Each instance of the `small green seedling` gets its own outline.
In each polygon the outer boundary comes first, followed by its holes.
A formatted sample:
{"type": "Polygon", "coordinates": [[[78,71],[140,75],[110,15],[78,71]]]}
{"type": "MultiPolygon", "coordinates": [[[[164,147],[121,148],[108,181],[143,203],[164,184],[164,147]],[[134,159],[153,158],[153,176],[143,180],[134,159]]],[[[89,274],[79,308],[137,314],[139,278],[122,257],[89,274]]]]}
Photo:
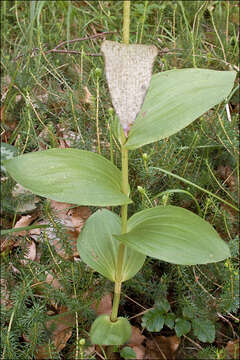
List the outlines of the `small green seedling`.
{"type": "Polygon", "coordinates": [[[49,150],[21,155],[5,162],[4,165],[12,177],[25,188],[41,196],[59,201],[81,205],[104,206],[121,206],[121,217],[112,211],[101,209],[95,212],[87,221],[78,238],[78,251],[83,261],[96,271],[115,283],[113,306],[111,316],[103,315],[97,318],[92,325],[90,335],[92,342],[101,345],[121,345],[128,341],[131,335],[130,323],[126,318],[118,317],[118,311],[122,282],[132,278],[142,267],[147,256],[176,264],[191,265],[222,261],[230,256],[229,248],[210,224],[192,212],[176,206],[158,206],[138,212],[128,219],[127,212],[128,206],[132,201],[130,197],[131,190],[128,183],[128,151],[167,137],[178,132],[215,105],[224,100],[230,92],[236,75],[234,71],[215,71],[198,68],[166,71],[151,76],[151,69],[158,50],[154,46],[136,45],[128,45],[129,31],[128,24],[130,2],[125,0],[125,21],[123,31],[123,44],[109,41],[103,42],[102,49],[105,59],[106,75],[114,107],[119,119],[118,137],[121,145],[122,163],[121,171],[111,162],[98,154],[87,151],[69,148],[65,149],[54,148],[49,150]]]}

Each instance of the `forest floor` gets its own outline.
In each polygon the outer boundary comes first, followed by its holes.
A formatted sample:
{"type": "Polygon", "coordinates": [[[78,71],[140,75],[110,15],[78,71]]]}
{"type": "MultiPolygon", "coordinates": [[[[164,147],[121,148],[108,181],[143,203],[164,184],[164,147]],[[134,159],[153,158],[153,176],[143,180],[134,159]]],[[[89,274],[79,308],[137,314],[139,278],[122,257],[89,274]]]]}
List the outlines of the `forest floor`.
{"type": "MultiPolygon", "coordinates": [[[[171,137],[129,152],[129,180],[134,201],[129,207],[129,216],[137,211],[164,203],[180,206],[195,212],[197,201],[203,218],[212,224],[224,241],[229,244],[232,257],[225,261],[206,265],[182,266],[148,258],[136,276],[123,284],[119,313],[131,321],[133,335],[128,345],[131,349],[116,349],[115,358],[132,358],[127,351],[135,350],[137,359],[239,359],[239,320],[237,313],[239,308],[238,211],[239,148],[238,139],[239,88],[236,81],[227,101],[211,109],[192,124],[171,137]],[[153,320],[157,322],[169,314],[178,319],[181,329],[165,324],[160,332],[149,331],[142,321],[150,308],[153,314],[153,320]],[[156,311],[161,301],[170,306],[165,315],[156,311]],[[169,173],[157,172],[156,167],[164,169],[169,173]],[[139,192],[140,185],[145,191],[139,192]]],[[[104,72],[104,61],[100,48],[103,39],[122,42],[122,1],[1,1],[1,79],[2,91],[1,114],[1,161],[24,153],[40,151],[52,148],[76,148],[100,153],[121,168],[119,146],[114,135],[112,107],[104,72]]],[[[77,238],[86,220],[97,208],[61,203],[36,196],[15,183],[1,164],[2,203],[1,208],[2,230],[1,247],[1,359],[105,359],[107,350],[90,344],[89,330],[96,314],[111,313],[113,284],[84,264],[76,248],[77,238]],[[16,228],[34,225],[38,227],[16,232],[16,228]]],[[[193,67],[224,71],[234,70],[239,73],[239,5],[237,1],[132,1],[131,10],[130,43],[153,44],[159,51],[152,73],[193,67]]],[[[120,213],[118,206],[113,211],[120,213]]]]}

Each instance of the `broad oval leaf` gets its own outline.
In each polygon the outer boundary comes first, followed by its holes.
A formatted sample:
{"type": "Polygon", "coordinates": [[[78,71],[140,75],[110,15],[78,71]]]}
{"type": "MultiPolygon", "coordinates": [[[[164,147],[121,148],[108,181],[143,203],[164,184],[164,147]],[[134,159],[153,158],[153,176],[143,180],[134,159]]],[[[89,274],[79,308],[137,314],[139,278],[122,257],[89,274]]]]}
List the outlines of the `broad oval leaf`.
{"type": "MultiPolygon", "coordinates": [[[[119,243],[111,234],[121,234],[121,220],[119,216],[110,211],[103,209],[104,210],[99,210],[89,217],[83,229],[79,235],[77,246],[79,254],[83,261],[92,268],[113,282],[116,280],[116,273],[117,255],[119,243]]],[[[128,280],[138,272],[142,266],[145,260],[145,255],[141,254],[130,248],[125,247],[125,256],[124,254],[122,281],[128,280]]]]}
{"type": "Polygon", "coordinates": [[[163,72],[153,75],[151,81],[144,103],[133,125],[126,143],[126,147],[131,150],[139,147],[170,136],[174,134],[185,127],[212,107],[226,98],[232,88],[236,74],[236,71],[219,71],[203,69],[178,69],[163,72]]]}
{"type": "Polygon", "coordinates": [[[219,236],[213,227],[207,222],[195,214],[185,209],[170,205],[165,207],[161,206],[150,209],[144,210],[132,216],[128,222],[128,231],[126,234],[113,236],[135,250],[152,257],[172,263],[186,265],[202,264],[215,262],[223,260],[230,256],[230,252],[228,246],[219,236]]]}
{"type": "Polygon", "coordinates": [[[5,162],[4,165],[12,177],[25,188],[38,195],[62,202],[67,202],[73,204],[103,206],[112,205],[112,206],[125,204],[132,202],[129,198],[121,192],[121,173],[119,169],[108,160],[97,154],[88,151],[68,148],[64,149],[55,148],[43,151],[25,154],[5,162]]]}
{"type": "Polygon", "coordinates": [[[132,331],[130,323],[127,319],[122,317],[118,317],[116,321],[112,322],[109,315],[101,315],[96,318],[91,327],[90,332],[90,337],[93,344],[104,345],[122,345],[130,339],[132,331]]]}

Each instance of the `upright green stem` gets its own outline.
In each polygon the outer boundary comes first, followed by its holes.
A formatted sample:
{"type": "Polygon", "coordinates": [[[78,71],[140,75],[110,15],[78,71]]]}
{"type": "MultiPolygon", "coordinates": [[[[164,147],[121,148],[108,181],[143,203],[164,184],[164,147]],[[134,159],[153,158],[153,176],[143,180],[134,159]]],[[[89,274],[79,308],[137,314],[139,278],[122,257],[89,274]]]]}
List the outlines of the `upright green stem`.
{"type": "MultiPolygon", "coordinates": [[[[115,322],[117,319],[121,291],[122,277],[123,264],[125,248],[124,244],[120,243],[118,250],[117,260],[116,277],[114,293],[113,306],[111,316],[111,321],[115,322]]],[[[128,151],[123,144],[121,148],[122,160],[122,192],[128,196],[128,151]]],[[[128,44],[129,42],[130,13],[130,5],[131,1],[123,1],[123,7],[124,5],[123,14],[123,43],[128,44]]],[[[123,234],[127,232],[127,218],[128,204],[121,206],[121,222],[122,220],[121,233],[123,234]]]]}
{"type": "MultiPolygon", "coordinates": [[[[120,243],[118,250],[117,260],[116,277],[114,293],[113,305],[111,317],[111,321],[116,321],[117,319],[121,290],[122,278],[123,262],[124,258],[125,246],[123,243],[120,243]]],[[[121,151],[122,151],[122,190],[124,194],[128,195],[128,151],[123,144],[121,151]]],[[[127,218],[128,204],[121,206],[121,222],[122,220],[121,229],[121,233],[123,234],[127,232],[127,218]]]]}
{"type": "Polygon", "coordinates": [[[127,0],[128,1],[123,1],[124,8],[123,11],[123,42],[124,44],[128,44],[129,42],[129,37],[130,19],[130,5],[131,1],[127,0]]]}

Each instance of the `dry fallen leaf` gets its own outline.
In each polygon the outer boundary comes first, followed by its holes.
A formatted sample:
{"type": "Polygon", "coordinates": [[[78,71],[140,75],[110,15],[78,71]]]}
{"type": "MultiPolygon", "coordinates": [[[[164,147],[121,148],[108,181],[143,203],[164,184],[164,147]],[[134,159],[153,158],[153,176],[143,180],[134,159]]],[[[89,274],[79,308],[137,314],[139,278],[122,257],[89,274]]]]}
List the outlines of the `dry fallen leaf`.
{"type": "Polygon", "coordinates": [[[3,238],[3,235],[0,239],[0,251],[1,253],[5,251],[7,252],[8,251],[14,247],[15,246],[15,242],[13,238],[14,237],[8,237],[10,236],[5,237],[5,235],[3,238]]]}
{"type": "Polygon", "coordinates": [[[52,246],[54,246],[57,254],[65,259],[71,259],[79,256],[77,249],[77,240],[79,233],[85,222],[87,218],[91,215],[91,210],[87,207],[77,207],[73,208],[73,204],[64,203],[51,200],[50,204],[54,215],[66,229],[66,232],[68,236],[68,246],[71,250],[71,253],[66,253],[66,251],[61,240],[57,237],[54,229],[47,229],[48,238],[52,246]]]}
{"type": "Polygon", "coordinates": [[[141,345],[145,338],[145,337],[137,327],[133,326],[131,326],[132,330],[132,334],[130,339],[128,343],[129,343],[130,346],[141,345]]]}
{"type": "Polygon", "coordinates": [[[93,103],[93,99],[92,95],[87,87],[88,86],[84,86],[83,88],[84,92],[84,98],[80,101],[86,104],[91,104],[93,103]]]}
{"type": "MultiPolygon", "coordinates": [[[[31,224],[34,219],[32,216],[33,215],[25,215],[27,216],[22,216],[16,223],[14,227],[15,228],[23,227],[28,226],[31,224]]],[[[27,231],[20,231],[22,232],[18,232],[17,235],[21,236],[25,236],[27,233],[27,231]]]]}
{"type": "MultiPolygon", "coordinates": [[[[67,342],[72,334],[72,328],[75,323],[75,318],[73,314],[65,312],[58,315],[54,316],[46,322],[46,327],[51,333],[50,338],[53,342],[56,348],[56,351],[59,352],[65,347],[67,342]]],[[[49,352],[49,347],[48,343],[37,346],[35,354],[35,358],[39,360],[42,359],[49,359],[51,355],[49,352]]]]}
{"type": "Polygon", "coordinates": [[[60,202],[54,201],[56,200],[51,200],[50,203],[51,208],[54,215],[56,217],[60,220],[62,220],[63,225],[64,225],[71,228],[72,227],[73,227],[71,216],[69,213],[70,208],[74,206],[73,205],[68,203],[60,202]]]}
{"type": "Polygon", "coordinates": [[[36,245],[34,241],[29,241],[24,245],[24,249],[27,250],[23,260],[20,262],[25,265],[26,265],[28,261],[29,260],[30,260],[34,261],[36,258],[36,245]]]}
{"type": "Polygon", "coordinates": [[[139,360],[143,360],[145,355],[145,347],[142,345],[134,345],[132,346],[131,346],[134,351],[135,351],[136,355],[136,359],[139,360]]]}
{"type": "Polygon", "coordinates": [[[234,176],[234,172],[232,169],[229,165],[220,165],[217,170],[218,173],[220,177],[224,182],[230,189],[232,191],[236,191],[237,187],[236,189],[237,179],[235,175],[234,176]]]}
{"type": "Polygon", "coordinates": [[[175,360],[175,354],[178,348],[180,343],[180,340],[176,335],[168,337],[162,336],[156,336],[155,335],[154,340],[147,340],[146,344],[146,348],[145,359],[152,360],[150,359],[169,360],[175,360]]]}
{"type": "Polygon", "coordinates": [[[228,341],[227,346],[226,344],[225,350],[230,359],[236,359],[236,360],[240,358],[240,340],[239,339],[232,341],[228,341]]]}
{"type": "Polygon", "coordinates": [[[67,328],[56,334],[55,339],[54,337],[54,342],[57,352],[59,352],[65,347],[67,342],[70,338],[72,334],[72,328],[67,328]]]}
{"type": "Polygon", "coordinates": [[[85,222],[91,214],[91,210],[88,207],[84,206],[79,206],[79,207],[71,209],[68,214],[72,216],[72,222],[76,230],[76,231],[80,232],[85,222]]]}
{"type": "Polygon", "coordinates": [[[67,238],[68,244],[68,248],[71,250],[68,252],[67,253],[62,243],[59,238],[56,237],[52,240],[50,240],[51,245],[54,246],[54,247],[56,251],[59,256],[66,260],[71,260],[75,257],[78,257],[79,255],[77,249],[77,242],[78,234],[80,234],[76,231],[66,230],[66,232],[68,235],[68,240],[67,238]]]}
{"type": "Polygon", "coordinates": [[[46,276],[45,282],[50,285],[55,289],[63,289],[62,285],[60,283],[51,273],[47,272],[46,272],[47,274],[47,278],[46,276]]]}
{"type": "Polygon", "coordinates": [[[98,304],[96,300],[92,305],[91,304],[92,309],[96,311],[97,315],[106,314],[110,315],[112,311],[112,295],[113,294],[109,293],[105,295],[104,294],[103,298],[102,298],[98,304]]]}

